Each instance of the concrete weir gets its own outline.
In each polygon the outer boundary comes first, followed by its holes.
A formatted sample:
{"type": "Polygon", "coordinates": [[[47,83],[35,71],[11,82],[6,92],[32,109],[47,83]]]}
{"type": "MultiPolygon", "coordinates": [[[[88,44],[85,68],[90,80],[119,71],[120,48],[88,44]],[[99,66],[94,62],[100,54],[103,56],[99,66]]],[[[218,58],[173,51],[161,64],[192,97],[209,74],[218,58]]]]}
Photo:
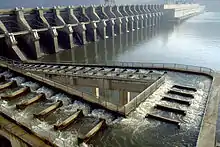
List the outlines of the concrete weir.
{"type": "Polygon", "coordinates": [[[57,109],[63,105],[63,102],[59,100],[56,102],[56,103],[47,108],[43,110],[37,114],[33,114],[34,118],[36,118],[41,119],[46,117],[57,109]]]}
{"type": "Polygon", "coordinates": [[[165,96],[161,99],[164,100],[172,102],[175,102],[181,104],[183,104],[189,106],[191,105],[191,102],[187,100],[180,99],[171,97],[170,97],[165,96]]]}
{"type": "Polygon", "coordinates": [[[98,123],[83,137],[78,137],[78,144],[80,144],[84,142],[85,143],[86,143],[97,133],[103,129],[107,127],[107,125],[104,119],[100,119],[98,123]]]}
{"type": "Polygon", "coordinates": [[[170,107],[168,106],[157,104],[155,107],[155,108],[160,109],[166,111],[177,113],[179,114],[186,115],[186,111],[184,110],[179,109],[170,107]]]}
{"type": "Polygon", "coordinates": [[[46,98],[44,93],[40,93],[42,94],[37,95],[31,99],[30,99],[19,104],[16,104],[16,108],[19,109],[25,109],[26,107],[35,103],[46,98]]]}
{"type": "Polygon", "coordinates": [[[17,85],[16,81],[12,81],[5,83],[1,85],[0,86],[0,91],[5,89],[10,88],[17,87],[17,85]]]}
{"type": "Polygon", "coordinates": [[[168,118],[161,116],[152,114],[148,114],[144,117],[149,118],[150,118],[164,122],[166,122],[172,124],[177,125],[178,128],[180,128],[180,122],[179,121],[168,118]]]}
{"type": "Polygon", "coordinates": [[[196,88],[191,87],[187,86],[178,85],[175,85],[171,87],[174,88],[186,90],[196,92],[197,91],[196,88]]]}
{"type": "Polygon", "coordinates": [[[170,90],[166,93],[170,94],[179,95],[180,96],[187,97],[194,98],[194,95],[190,93],[182,92],[174,90],[170,90]]]}
{"type": "Polygon", "coordinates": [[[1,99],[6,100],[12,100],[19,97],[23,95],[25,95],[30,92],[30,87],[23,87],[25,88],[21,88],[18,90],[9,95],[3,96],[1,96],[1,99]]]}
{"type": "Polygon", "coordinates": [[[74,113],[74,114],[70,116],[62,122],[56,125],[54,125],[54,129],[57,130],[62,130],[66,128],[75,121],[79,118],[84,116],[83,113],[83,111],[82,110],[78,110],[78,111],[74,113]]]}

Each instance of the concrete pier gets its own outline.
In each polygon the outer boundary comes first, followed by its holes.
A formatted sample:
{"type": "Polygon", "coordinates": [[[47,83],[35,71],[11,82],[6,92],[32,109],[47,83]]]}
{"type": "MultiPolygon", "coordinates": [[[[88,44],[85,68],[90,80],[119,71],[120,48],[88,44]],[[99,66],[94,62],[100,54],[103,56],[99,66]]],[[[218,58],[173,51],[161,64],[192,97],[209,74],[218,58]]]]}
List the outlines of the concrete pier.
{"type": "Polygon", "coordinates": [[[1,99],[6,100],[12,100],[19,97],[23,95],[25,95],[30,92],[30,88],[29,87],[26,87],[22,88],[16,91],[9,95],[1,96],[1,99]]]}

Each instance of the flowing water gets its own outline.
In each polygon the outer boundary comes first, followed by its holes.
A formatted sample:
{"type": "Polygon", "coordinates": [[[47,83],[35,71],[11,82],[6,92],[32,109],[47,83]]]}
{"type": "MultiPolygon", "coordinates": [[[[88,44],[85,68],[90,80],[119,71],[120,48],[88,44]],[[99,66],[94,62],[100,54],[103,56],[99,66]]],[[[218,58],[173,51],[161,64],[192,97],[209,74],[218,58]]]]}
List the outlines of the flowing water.
{"type": "MultiPolygon", "coordinates": [[[[177,147],[190,147],[195,145],[206,101],[207,91],[210,85],[210,80],[202,76],[187,75],[178,73],[168,73],[165,84],[160,87],[154,94],[147,99],[133,112],[126,118],[115,118],[106,111],[98,109],[92,109],[89,105],[73,99],[68,98],[67,96],[42,86],[19,77],[16,78],[9,72],[2,73],[9,78],[14,77],[12,80],[16,80],[21,86],[30,86],[32,90],[38,93],[45,92],[47,99],[46,101],[37,103],[22,111],[17,111],[15,114],[18,120],[28,122],[32,124],[32,129],[41,134],[47,136],[50,131],[50,137],[59,145],[63,146],[63,142],[69,146],[77,146],[77,136],[87,132],[94,124],[98,118],[106,118],[109,128],[102,133],[100,133],[89,143],[95,146],[106,147],[159,147],[177,147]],[[188,107],[160,100],[174,83],[177,83],[196,87],[197,91],[191,105],[188,107]],[[82,109],[86,118],[68,128],[66,131],[53,131],[53,124],[60,122],[78,109],[82,109]],[[54,113],[49,116],[44,122],[33,118],[33,113],[37,113],[54,103],[59,99],[64,102],[64,106],[54,113]],[[175,126],[146,118],[144,118],[147,113],[158,114],[181,121],[181,126],[179,130],[175,126]],[[177,115],[172,113],[166,113],[153,109],[153,106],[158,103],[175,107],[187,110],[186,116],[177,115]]],[[[101,41],[94,43],[90,43],[86,45],[61,52],[55,55],[50,55],[39,60],[60,62],[65,61],[73,62],[100,63],[111,61],[152,62],[159,62],[188,64],[209,67],[220,71],[220,58],[218,57],[220,52],[220,28],[219,30],[220,22],[219,1],[215,0],[208,1],[202,0],[203,3],[207,3],[210,8],[208,12],[192,18],[179,25],[160,26],[160,28],[139,30],[118,36],[112,39],[110,38],[105,41],[101,41]]],[[[92,3],[89,1],[72,1],[66,0],[62,1],[47,1],[43,0],[34,2],[3,0],[0,7],[5,8],[11,8],[23,4],[24,7],[49,6],[53,5],[86,4],[92,3]]],[[[1,105],[12,112],[16,111],[14,108],[18,100],[10,102],[0,100],[1,105]]],[[[7,90],[0,94],[1,95],[7,94],[12,92],[12,90],[7,90]]],[[[220,141],[220,130],[217,130],[217,140],[220,141]]],[[[31,94],[19,100],[31,98],[31,94]]],[[[93,4],[97,4],[101,1],[92,1],[93,4]]],[[[220,120],[216,127],[220,128],[220,120]]]]}
{"type": "MultiPolygon", "coordinates": [[[[64,94],[55,91],[39,84],[29,81],[22,77],[11,77],[10,80],[14,80],[18,82],[19,87],[26,86],[30,86],[32,90],[32,93],[12,101],[0,101],[2,109],[6,109],[7,113],[12,112],[17,121],[24,122],[30,125],[32,129],[41,135],[49,138],[55,143],[61,146],[77,146],[77,136],[83,136],[96,124],[99,118],[104,118],[108,124],[108,128],[104,131],[99,133],[88,143],[94,146],[101,147],[113,147],[117,146],[121,147],[154,146],[165,146],[169,147],[182,146],[195,146],[196,140],[198,136],[201,120],[203,116],[207,95],[211,82],[207,77],[180,73],[168,72],[165,83],[139,106],[135,111],[131,112],[127,118],[117,117],[114,116],[105,110],[93,108],[89,105],[69,97],[64,94]],[[174,84],[182,84],[195,87],[198,91],[194,94],[195,98],[191,99],[184,97],[179,97],[177,98],[188,99],[193,103],[189,106],[186,106],[165,101],[160,100],[174,84]],[[59,123],[72,114],[78,109],[82,109],[85,116],[69,127],[63,131],[53,131],[53,125],[59,123]],[[49,106],[55,103],[58,99],[63,101],[63,106],[43,120],[34,119],[32,115],[38,113],[49,106]],[[23,110],[16,110],[15,105],[25,100],[32,98],[37,93],[46,93],[46,100],[34,104],[23,110]],[[149,113],[155,114],[181,121],[180,129],[173,125],[150,119],[144,116],[149,113]],[[157,110],[152,107],[156,104],[162,104],[186,110],[187,114],[184,117],[176,114],[157,110]]],[[[9,94],[19,88],[14,88],[11,90],[6,90],[1,93],[1,95],[9,94]]],[[[12,74],[4,71],[3,75],[12,74]]]]}

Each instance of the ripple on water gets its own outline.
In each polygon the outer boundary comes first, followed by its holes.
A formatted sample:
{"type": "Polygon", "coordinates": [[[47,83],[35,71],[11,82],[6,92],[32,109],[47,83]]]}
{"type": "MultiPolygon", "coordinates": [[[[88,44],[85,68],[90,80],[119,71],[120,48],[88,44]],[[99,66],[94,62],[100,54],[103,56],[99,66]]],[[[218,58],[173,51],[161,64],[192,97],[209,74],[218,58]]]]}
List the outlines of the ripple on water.
{"type": "Polygon", "coordinates": [[[47,96],[45,97],[48,98],[52,96],[55,92],[51,89],[48,88],[44,86],[39,88],[35,91],[38,93],[43,93],[47,96]]]}
{"type": "Polygon", "coordinates": [[[34,82],[28,81],[29,82],[21,83],[22,86],[26,86],[30,87],[32,91],[36,91],[40,86],[39,84],[34,82]]]}
{"type": "Polygon", "coordinates": [[[9,81],[13,81],[13,80],[17,82],[18,85],[22,85],[20,84],[22,83],[26,80],[25,79],[24,77],[13,77],[9,79],[11,80],[9,81]]]}

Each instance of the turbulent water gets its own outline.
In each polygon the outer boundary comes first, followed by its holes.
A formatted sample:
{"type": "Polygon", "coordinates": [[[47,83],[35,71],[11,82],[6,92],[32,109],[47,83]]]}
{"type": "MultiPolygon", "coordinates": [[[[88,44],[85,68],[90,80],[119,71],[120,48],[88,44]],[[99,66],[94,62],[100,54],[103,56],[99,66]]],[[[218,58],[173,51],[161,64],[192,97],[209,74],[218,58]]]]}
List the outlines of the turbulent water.
{"type": "MultiPolygon", "coordinates": [[[[22,111],[15,111],[15,104],[29,98],[33,97],[33,94],[29,94],[21,99],[10,102],[0,101],[1,106],[16,119],[27,124],[31,124],[33,130],[48,137],[53,141],[61,146],[77,146],[77,136],[87,132],[96,122],[100,117],[106,119],[109,127],[102,133],[101,133],[88,143],[98,147],[174,147],[191,147],[195,146],[205,105],[208,87],[210,86],[210,80],[204,77],[198,77],[177,73],[168,73],[165,84],[160,87],[154,94],[147,99],[133,112],[126,118],[115,118],[106,111],[98,109],[92,109],[88,104],[72,99],[65,95],[24,79],[20,77],[14,77],[12,73],[4,71],[4,75],[12,80],[16,80],[21,86],[30,86],[32,90],[38,93],[45,92],[47,99],[46,101],[37,103],[29,107],[22,111]],[[177,83],[197,87],[197,91],[190,107],[161,101],[162,97],[174,83],[177,83]],[[78,109],[82,109],[86,117],[70,127],[65,131],[53,131],[53,124],[57,124],[75,112],[78,109]],[[59,110],[52,114],[44,121],[33,119],[33,114],[39,112],[57,101],[62,100],[65,104],[59,110]],[[178,130],[176,126],[145,118],[146,113],[157,114],[175,119],[181,121],[181,126],[178,130]],[[158,103],[184,109],[187,113],[185,117],[171,113],[166,113],[153,109],[153,106],[158,103]]],[[[147,29],[131,32],[127,34],[95,43],[90,43],[86,45],[62,52],[58,54],[47,56],[39,60],[60,62],[63,61],[77,62],[96,63],[101,63],[110,61],[155,62],[177,63],[211,67],[220,71],[220,58],[218,57],[220,53],[220,35],[219,31],[220,21],[219,1],[211,0],[216,3],[211,6],[211,2],[203,0],[204,2],[209,3],[209,8],[216,8],[213,10],[192,18],[179,25],[175,25],[161,26],[152,30],[147,29]]],[[[22,5],[26,7],[61,5],[67,5],[90,4],[91,1],[72,1],[67,0],[63,1],[38,1],[34,2],[18,1],[8,1],[2,0],[0,8],[10,8],[22,5]]],[[[17,89],[4,91],[1,95],[8,94],[17,89]]],[[[220,141],[219,129],[217,135],[217,140],[220,141]]],[[[101,1],[92,1],[93,4],[97,4],[101,1]]],[[[219,120],[217,127],[220,128],[219,120]]]]}
{"type": "MultiPolygon", "coordinates": [[[[33,92],[21,98],[9,102],[1,100],[0,102],[2,111],[11,115],[18,121],[24,123],[39,134],[48,138],[60,146],[77,146],[77,137],[86,134],[97,122],[99,118],[103,118],[107,121],[108,127],[105,131],[98,133],[96,137],[88,143],[98,147],[113,147],[117,146],[119,147],[156,146],[170,147],[183,146],[187,146],[191,147],[195,146],[199,131],[199,129],[205,106],[207,94],[211,81],[206,77],[187,74],[169,72],[166,78],[166,82],[151,96],[144,101],[135,111],[131,112],[127,118],[116,117],[106,111],[101,109],[94,109],[89,105],[69,97],[61,93],[57,93],[51,89],[33,82],[28,81],[22,77],[10,77],[10,80],[16,80],[20,87],[25,86],[30,86],[33,92]],[[197,88],[194,99],[183,98],[191,101],[192,103],[189,107],[182,105],[160,100],[174,84],[183,84],[188,86],[192,86],[197,88]],[[53,131],[53,125],[57,124],[75,112],[78,109],[82,109],[85,116],[76,123],[67,128],[65,131],[53,131]],[[63,106],[42,121],[33,118],[33,114],[39,113],[42,110],[55,103],[58,99],[63,101],[63,106]],[[16,104],[33,97],[38,93],[42,93],[42,92],[46,94],[46,100],[32,105],[23,110],[15,110],[15,104],[16,104]],[[146,118],[144,116],[149,113],[156,114],[181,121],[180,129],[173,125],[146,118]],[[156,104],[162,104],[186,110],[186,116],[176,115],[177,114],[157,110],[152,107],[156,104]]],[[[19,88],[15,88],[11,90],[6,90],[1,93],[1,95],[9,94],[19,88]]],[[[4,71],[5,75],[12,74],[4,71]]]]}

